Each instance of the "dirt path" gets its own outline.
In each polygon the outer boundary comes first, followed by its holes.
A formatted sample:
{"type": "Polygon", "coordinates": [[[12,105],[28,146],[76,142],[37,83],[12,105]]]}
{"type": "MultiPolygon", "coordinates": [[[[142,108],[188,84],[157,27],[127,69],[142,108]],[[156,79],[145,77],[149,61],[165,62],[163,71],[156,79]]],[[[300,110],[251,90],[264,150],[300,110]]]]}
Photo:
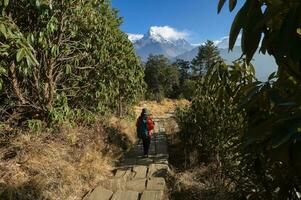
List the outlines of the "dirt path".
{"type": "Polygon", "coordinates": [[[132,148],[118,164],[118,165],[114,171],[115,176],[110,179],[104,181],[89,194],[86,199],[91,200],[164,200],[168,199],[166,195],[166,184],[165,179],[169,170],[168,159],[169,158],[167,140],[165,130],[163,126],[164,121],[170,117],[168,113],[166,116],[154,119],[156,126],[152,139],[150,147],[150,154],[148,158],[143,158],[143,148],[141,142],[140,142],[132,148]]]}

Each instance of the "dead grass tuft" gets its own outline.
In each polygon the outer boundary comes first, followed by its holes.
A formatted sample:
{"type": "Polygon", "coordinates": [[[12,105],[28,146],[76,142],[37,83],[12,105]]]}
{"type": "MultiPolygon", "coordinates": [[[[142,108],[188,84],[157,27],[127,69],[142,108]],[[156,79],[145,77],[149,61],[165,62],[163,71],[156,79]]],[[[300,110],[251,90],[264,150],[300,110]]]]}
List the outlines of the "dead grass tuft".
{"type": "Polygon", "coordinates": [[[128,119],[120,119],[114,116],[109,119],[109,124],[113,127],[114,127],[122,134],[129,139],[132,144],[133,144],[137,141],[136,134],[136,130],[135,121],[128,119]]]}
{"type": "Polygon", "coordinates": [[[205,164],[206,163],[200,163],[197,165],[193,165],[194,167],[189,166],[189,162],[185,163],[185,158],[184,145],[179,138],[177,134],[173,134],[168,136],[169,140],[169,163],[173,169],[174,173],[169,177],[168,182],[170,190],[169,197],[170,195],[170,200],[196,200],[203,199],[208,200],[231,199],[231,194],[233,187],[227,178],[218,173],[218,169],[217,164],[213,162],[205,164]]]}
{"type": "MultiPolygon", "coordinates": [[[[125,132],[121,133],[116,132],[113,141],[111,137],[112,133],[99,122],[93,127],[85,127],[69,128],[63,125],[57,133],[46,132],[40,133],[22,133],[15,137],[10,139],[8,146],[0,148],[0,199],[15,200],[15,199],[26,200],[39,199],[72,200],[81,199],[86,193],[97,185],[102,180],[111,175],[112,168],[114,159],[118,157],[124,151],[115,142],[119,135],[124,135],[120,141],[129,143],[129,140],[123,139],[129,136],[125,132]]],[[[125,147],[131,144],[124,144],[125,147]]]]}
{"type": "Polygon", "coordinates": [[[188,100],[182,99],[178,100],[164,99],[162,102],[158,103],[155,101],[141,101],[135,108],[135,112],[138,117],[141,112],[142,108],[146,108],[150,111],[153,116],[158,117],[162,116],[167,113],[175,110],[176,107],[182,106],[189,105],[190,102],[188,100]]]}

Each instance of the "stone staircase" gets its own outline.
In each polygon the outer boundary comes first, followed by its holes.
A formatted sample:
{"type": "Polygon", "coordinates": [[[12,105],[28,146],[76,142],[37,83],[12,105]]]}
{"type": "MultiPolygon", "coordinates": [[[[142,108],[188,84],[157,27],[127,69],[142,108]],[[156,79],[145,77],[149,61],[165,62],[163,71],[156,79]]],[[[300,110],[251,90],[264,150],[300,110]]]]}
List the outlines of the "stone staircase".
{"type": "Polygon", "coordinates": [[[148,159],[143,157],[143,149],[141,140],[133,149],[130,150],[118,164],[115,170],[114,177],[101,182],[99,186],[94,189],[85,199],[90,200],[164,200],[168,199],[166,192],[166,185],[165,178],[169,172],[168,159],[169,158],[167,140],[164,128],[160,128],[164,122],[164,118],[155,118],[156,127],[151,142],[149,155],[148,159]]]}

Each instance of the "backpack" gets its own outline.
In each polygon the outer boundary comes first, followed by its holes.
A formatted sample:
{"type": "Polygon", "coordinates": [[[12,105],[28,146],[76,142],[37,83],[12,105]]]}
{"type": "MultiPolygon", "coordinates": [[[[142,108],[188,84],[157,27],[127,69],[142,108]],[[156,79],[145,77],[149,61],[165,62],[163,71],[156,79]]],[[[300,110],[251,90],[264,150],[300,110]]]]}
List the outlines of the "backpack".
{"type": "Polygon", "coordinates": [[[137,135],[139,139],[146,139],[149,135],[147,124],[148,117],[146,116],[142,116],[139,121],[139,123],[137,129],[137,135]]]}

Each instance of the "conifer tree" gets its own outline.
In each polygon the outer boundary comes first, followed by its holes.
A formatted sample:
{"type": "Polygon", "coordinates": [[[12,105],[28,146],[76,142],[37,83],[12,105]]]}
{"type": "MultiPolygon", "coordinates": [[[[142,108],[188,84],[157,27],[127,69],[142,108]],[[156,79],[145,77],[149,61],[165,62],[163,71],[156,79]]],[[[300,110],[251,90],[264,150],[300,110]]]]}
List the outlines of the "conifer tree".
{"type": "Polygon", "coordinates": [[[207,42],[199,47],[199,50],[197,55],[192,61],[192,65],[193,73],[198,76],[201,76],[208,71],[208,69],[214,65],[217,61],[221,60],[218,49],[214,44],[212,41],[208,40],[207,42]]]}

